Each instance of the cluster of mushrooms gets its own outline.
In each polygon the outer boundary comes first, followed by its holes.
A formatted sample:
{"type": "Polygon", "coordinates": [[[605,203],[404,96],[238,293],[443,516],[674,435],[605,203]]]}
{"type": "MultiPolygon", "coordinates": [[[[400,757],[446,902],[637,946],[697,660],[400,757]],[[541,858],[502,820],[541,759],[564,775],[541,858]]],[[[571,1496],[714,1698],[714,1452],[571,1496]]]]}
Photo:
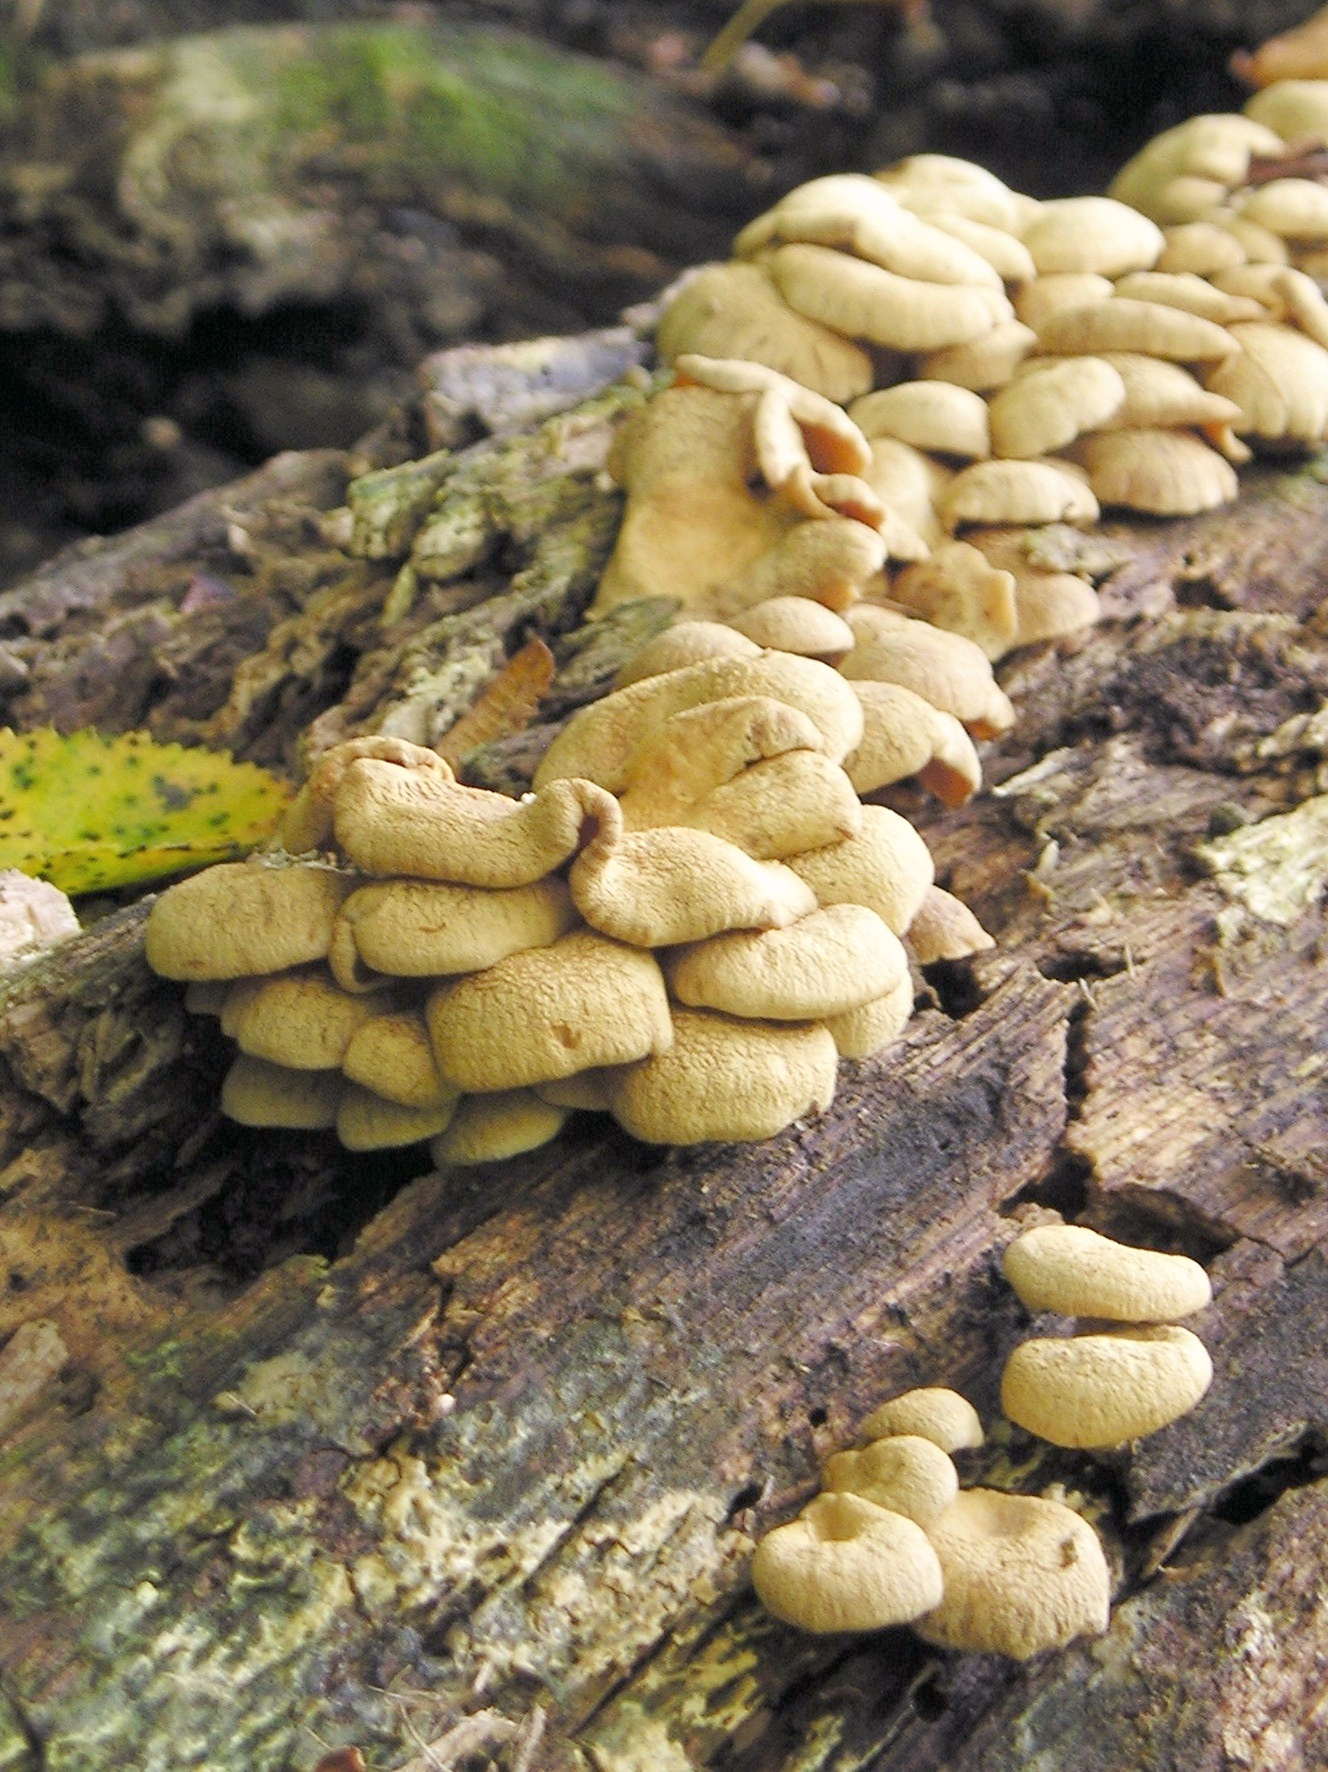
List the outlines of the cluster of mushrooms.
{"type": "Polygon", "coordinates": [[[146,925],[146,958],[159,975],[187,982],[190,1008],[215,1015],[239,1049],[222,1085],[222,1111],[248,1125],[334,1129],[345,1146],[361,1151],[427,1141],[438,1164],[492,1162],[552,1139],[573,1109],[604,1111],[645,1142],[763,1139],[832,1101],[839,1057],[865,1057],[895,1038],[911,1015],[915,988],[902,935],[916,924],[919,962],[991,943],[964,907],[934,886],[931,854],[911,824],[887,807],[863,805],[841,763],[863,740],[863,706],[851,683],[822,661],[753,647],[754,657],[719,657],[642,678],[582,710],[551,745],[524,800],[461,784],[436,752],[387,736],[356,738],[325,753],[287,813],[275,852],[214,867],[172,886],[153,905],[146,925]]]}
{"type": "MultiPolygon", "coordinates": [[[[821,1491],[796,1518],[766,1534],[754,1551],[751,1576],[760,1601],[777,1617],[813,1632],[862,1631],[906,1623],[931,1644],[1024,1658],[1106,1630],[1111,1580],[1100,1541],[1090,1523],[1061,1501],[976,1487],[961,1490],[953,1453],[982,1445],[982,1427],[973,1406],[952,1390],[928,1388],[905,1393],[876,1410],[861,1426],[862,1447],[832,1455],[822,1469],[821,1491]]],[[[1206,1271],[1188,1258],[1128,1247],[1082,1227],[1048,1222],[1015,1238],[1003,1256],[1003,1272],[1027,1309],[1154,1326],[1066,1338],[1040,1338],[1017,1347],[1002,1377],[1002,1407],[1011,1420],[1058,1446],[1106,1449],[1151,1433],[1194,1407],[1207,1388],[1212,1366],[1199,1338],[1162,1320],[1202,1308],[1212,1296],[1206,1271]]]]}
{"type": "Polygon", "coordinates": [[[630,426],[610,465],[629,495],[622,540],[600,591],[600,607],[650,593],[677,596],[684,610],[764,636],[788,617],[785,599],[808,598],[843,616],[849,604],[910,614],[973,639],[992,660],[1028,641],[1071,632],[1096,618],[1095,588],[1083,574],[1056,569],[1028,532],[1046,524],[1092,525],[1106,506],[1160,515],[1193,515],[1237,496],[1237,469],[1254,451],[1314,448],[1328,437],[1328,307],[1315,278],[1328,267],[1328,186],[1313,176],[1270,176],[1306,164],[1328,137],[1328,80],[1274,83],[1238,114],[1195,118],[1157,138],[1123,169],[1108,194],[1040,202],[1012,190],[983,168],[941,155],[916,155],[877,175],[832,175],[796,188],[737,235],[733,260],[691,273],[668,299],[658,327],[659,356],[677,369],[645,447],[630,426]],[[680,519],[687,437],[701,444],[711,482],[680,519]],[[681,439],[670,461],[664,413],[681,439]],[[746,409],[722,419],[725,397],[746,409]]]}

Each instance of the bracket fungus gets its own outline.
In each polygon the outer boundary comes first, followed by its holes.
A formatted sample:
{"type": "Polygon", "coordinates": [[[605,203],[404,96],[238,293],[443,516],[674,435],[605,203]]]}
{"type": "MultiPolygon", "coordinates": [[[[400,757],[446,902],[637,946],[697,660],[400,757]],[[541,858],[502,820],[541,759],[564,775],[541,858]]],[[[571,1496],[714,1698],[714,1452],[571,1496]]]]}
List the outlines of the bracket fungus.
{"type": "Polygon", "coordinates": [[[1166,1323],[1065,1337],[1040,1337],[1019,1344],[1008,1358],[1002,1375],[1001,1406],[1011,1421],[1057,1446],[1104,1451],[1156,1431],[1194,1408],[1212,1383],[1212,1362],[1202,1342],[1189,1331],[1166,1323]]]}
{"type": "Polygon", "coordinates": [[[757,1546],[752,1558],[752,1582],[763,1605],[778,1618],[815,1633],[874,1630],[914,1620],[941,1601],[942,1568],[925,1532],[916,1523],[857,1495],[833,1491],[815,1497],[797,1518],[767,1534],[757,1546]]]}
{"type": "Polygon", "coordinates": [[[854,687],[863,708],[864,726],[862,740],[844,761],[844,769],[857,792],[864,797],[911,776],[948,807],[964,804],[981,786],[981,765],[976,748],[960,720],[953,713],[937,708],[921,694],[902,685],[873,679],[854,679],[854,687]]]}
{"type": "Polygon", "coordinates": [[[984,1437],[980,1419],[974,1406],[959,1393],[946,1387],[924,1386],[901,1393],[878,1407],[862,1424],[861,1437],[870,1442],[891,1436],[920,1436],[930,1440],[946,1453],[975,1449],[983,1444],[984,1437]]]}
{"type": "Polygon", "coordinates": [[[864,1448],[834,1453],[822,1466],[821,1489],[855,1494],[905,1516],[926,1529],[951,1505],[959,1491],[958,1473],[950,1456],[930,1438],[920,1435],[898,1434],[876,1439],[864,1448]]]}
{"type": "Polygon", "coordinates": [[[1051,1311],[1067,1316],[1104,1318],[1129,1323],[1168,1322],[1205,1308],[1212,1299],[1211,1283],[1203,1266],[1188,1257],[1128,1246],[1081,1225],[1049,1223],[1024,1232],[1005,1247],[1001,1270],[1023,1304],[1032,1311],[1051,1311]]]}
{"type": "Polygon", "coordinates": [[[160,976],[180,981],[222,980],[275,972],[326,958],[340,905],[355,884],[353,877],[326,867],[292,867],[255,860],[219,864],[171,885],[151,906],[144,934],[147,962],[160,976]]]}

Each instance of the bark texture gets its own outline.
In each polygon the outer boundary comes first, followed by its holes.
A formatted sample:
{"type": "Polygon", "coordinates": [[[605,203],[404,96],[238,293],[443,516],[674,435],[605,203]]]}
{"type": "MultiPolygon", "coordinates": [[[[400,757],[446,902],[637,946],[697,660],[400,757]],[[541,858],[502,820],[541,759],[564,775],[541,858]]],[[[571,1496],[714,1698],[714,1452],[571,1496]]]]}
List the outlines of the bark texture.
{"type": "MultiPolygon", "coordinates": [[[[367,1765],[593,1772],[974,1772],[1072,1764],[1096,1772],[1314,1768],[1328,1756],[1328,1479],[1324,1479],[1328,1084],[1325,902],[1328,491],[1314,465],[1251,475],[1239,507],[1216,519],[1105,529],[1058,545],[1093,550],[1110,617],[1075,644],[1028,649],[1002,669],[1020,724],[986,759],[993,790],[951,814],[899,793],[931,843],[944,882],[975,908],[1000,945],[974,965],[934,967],[907,1035],[872,1062],[845,1066],[831,1111],[762,1145],[652,1151],[588,1118],[543,1151],[487,1171],[427,1173],[425,1158],[355,1158],[314,1136],[248,1133],[216,1117],[220,1039],[142,965],[142,906],[125,906],[0,987],[0,1657],[0,1766],[22,1772],[312,1769],[330,1749],[358,1749],[367,1765]],[[1117,1595],[1106,1637],[1024,1665],[929,1650],[906,1631],[813,1641],[765,1617],[746,1583],[751,1539],[795,1510],[874,1404],[912,1383],[955,1384],[992,1429],[964,1479],[1071,1495],[1104,1535],[1117,1595]],[[1215,1356],[1215,1386],[1192,1416],[1109,1458],[1057,1452],[1000,1422],[996,1400],[1002,1359],[1031,1324],[999,1277],[997,1255],[1023,1214],[1043,1206],[1210,1264],[1216,1299],[1195,1324],[1215,1356]]],[[[545,348],[536,370],[516,347],[428,364],[416,407],[357,456],[292,457],[118,541],[82,550],[0,599],[11,721],[142,725],[282,764],[356,729],[438,738],[527,637],[545,638],[556,662],[539,725],[603,687],[630,635],[581,618],[618,514],[598,472],[615,419],[641,394],[609,379],[632,343],[617,333],[545,348]],[[549,379],[566,378],[568,410],[549,414],[549,379]]],[[[471,776],[520,783],[539,742],[528,730],[468,760],[471,776]]]]}

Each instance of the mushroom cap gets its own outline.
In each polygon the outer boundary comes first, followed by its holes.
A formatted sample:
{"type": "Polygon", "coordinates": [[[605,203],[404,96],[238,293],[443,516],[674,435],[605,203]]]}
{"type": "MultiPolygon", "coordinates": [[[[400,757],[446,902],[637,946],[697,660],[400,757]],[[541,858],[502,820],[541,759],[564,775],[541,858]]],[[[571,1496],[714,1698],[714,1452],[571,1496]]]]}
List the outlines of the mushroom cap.
{"type": "Polygon", "coordinates": [[[1238,199],[1238,213],[1285,239],[1293,241],[1310,240],[1316,241],[1328,236],[1328,191],[1314,179],[1287,177],[1267,181],[1254,187],[1238,199]]]}
{"type": "Polygon", "coordinates": [[[1241,243],[1231,231],[1210,220],[1198,220],[1167,227],[1164,231],[1166,245],[1154,268],[1160,271],[1188,272],[1205,278],[1214,272],[1243,264],[1247,256],[1241,243]]]}
{"type": "Polygon", "coordinates": [[[537,790],[563,777],[584,777],[615,793],[626,787],[629,762],[645,736],[671,715],[707,702],[735,696],[767,695],[806,714],[821,732],[824,753],[837,762],[860,740],[862,729],[861,707],[839,673],[820,662],[785,653],[763,652],[756,658],[713,658],[629,685],[579,709],[547,749],[533,777],[537,790]]]}
{"type": "Polygon", "coordinates": [[[1063,357],[1047,361],[1032,359],[1018,377],[991,397],[990,418],[993,453],[1001,457],[1028,458],[1043,456],[1068,444],[1083,432],[1094,430],[1108,422],[1124,403],[1126,392],[1123,378],[1113,366],[1097,357],[1063,357]]]}
{"type": "Polygon", "coordinates": [[[805,596],[787,595],[767,598],[732,617],[732,624],[738,632],[753,640],[761,647],[796,653],[834,664],[852,648],[854,639],[852,631],[838,614],[805,596]]]}
{"type": "Polygon", "coordinates": [[[1017,367],[1038,345],[1037,332],[1016,318],[1001,322],[968,342],[922,355],[918,362],[917,373],[923,378],[951,383],[981,393],[1003,386],[1013,375],[1017,367]]]}
{"type": "Polygon", "coordinates": [[[1211,1284],[1203,1266],[1188,1257],[1126,1246],[1084,1226],[1050,1223],[1023,1232],[1006,1247],[1002,1257],[1002,1271],[1022,1303],[1030,1310],[1053,1311],[1063,1315],[1095,1317],[1131,1323],[1170,1321],[1202,1309],[1212,1300],[1211,1284]]]}
{"type": "Polygon", "coordinates": [[[347,1083],[338,1106],[335,1124],[339,1141],[347,1150],[362,1151],[401,1147],[423,1142],[442,1132],[454,1115],[458,1098],[455,1093],[430,1106],[412,1106],[384,1097],[369,1089],[354,1083],[347,1083]]]}
{"type": "Polygon", "coordinates": [[[1052,313],[1037,329],[1041,350],[1056,355],[1099,355],[1106,352],[1136,352],[1182,362],[1218,361],[1234,352],[1237,343],[1226,329],[1195,314],[1154,302],[1115,297],[1052,313]]]}
{"type": "Polygon", "coordinates": [[[873,1056],[897,1039],[909,1022],[914,1010],[914,989],[911,975],[905,975],[891,990],[853,1009],[825,1017],[823,1024],[833,1039],[840,1058],[860,1061],[873,1056]]]}
{"type": "Polygon", "coordinates": [[[869,1441],[895,1435],[916,1435],[929,1439],[947,1453],[980,1447],[984,1438],[980,1420],[972,1404],[959,1393],[945,1387],[919,1387],[900,1394],[877,1408],[861,1425],[861,1436],[869,1441]]]}
{"type": "Polygon", "coordinates": [[[950,234],[968,246],[990,264],[1004,284],[1022,284],[1035,278],[1037,273],[1031,254],[1021,240],[1003,228],[969,215],[928,209],[927,218],[933,227],[950,234]]]}
{"type": "Polygon", "coordinates": [[[708,659],[723,656],[756,657],[762,649],[725,622],[698,619],[679,621],[653,638],[631,655],[615,677],[614,688],[621,688],[638,681],[708,659]]]}
{"type": "Polygon", "coordinates": [[[824,1491],[851,1493],[905,1516],[925,1529],[954,1501],[959,1489],[958,1477],[952,1458],[930,1438],[905,1434],[879,1438],[862,1449],[843,1451],[832,1455],[823,1465],[821,1483],[824,1491]]]}
{"type": "Polygon", "coordinates": [[[851,681],[873,680],[898,684],[919,694],[934,707],[953,714],[978,737],[998,736],[1013,724],[1013,707],[996,683],[987,657],[973,641],[902,614],[864,603],[846,614],[857,643],[840,668],[843,676],[851,681]]]}
{"type": "Polygon", "coordinates": [[[1014,298],[1015,315],[1023,323],[1037,332],[1054,313],[1109,298],[1114,292],[1114,285],[1110,279],[1091,272],[1065,272],[1041,277],[1018,290],[1014,298]]]}
{"type": "Polygon", "coordinates": [[[1328,436],[1328,353],[1310,339],[1288,327],[1264,323],[1244,323],[1230,329],[1238,347],[1237,354],[1212,368],[1203,378],[1209,390],[1230,398],[1242,409],[1234,428],[1241,434],[1266,440],[1314,444],[1328,436]]]}
{"type": "Polygon", "coordinates": [[[864,806],[861,827],[857,835],[790,857],[786,865],[809,885],[821,907],[851,903],[871,909],[898,936],[902,936],[920,905],[934,877],[932,857],[924,839],[907,819],[885,806],[864,806]]]}
{"type": "MultiPolygon", "coordinates": [[[[887,540],[881,533],[854,518],[832,515],[816,521],[796,523],[747,568],[720,581],[708,595],[707,604],[714,616],[725,622],[769,599],[792,595],[840,612],[861,597],[865,585],[879,573],[887,557],[887,540]]],[[[734,646],[727,651],[752,657],[747,645],[734,646]]],[[[735,641],[743,639],[733,629],[735,641]]]]}
{"type": "Polygon", "coordinates": [[[734,241],[734,255],[741,257],[761,250],[773,241],[815,238],[803,232],[790,231],[806,220],[814,230],[820,218],[831,214],[847,222],[875,221],[885,227],[899,214],[899,204],[883,183],[870,175],[852,172],[828,175],[805,181],[784,194],[776,203],[745,225],[734,241]]]}
{"type": "Polygon", "coordinates": [[[149,966],[161,976],[182,981],[219,980],[274,973],[326,957],[340,904],[356,883],[352,877],[315,864],[272,866],[252,860],[214,865],[169,887],[153,904],[145,926],[145,951],[149,966]]]}
{"type": "Polygon", "coordinates": [[[1323,78],[1284,78],[1266,86],[1248,99],[1242,109],[1246,119],[1274,134],[1284,142],[1311,141],[1328,142],[1328,91],[1323,78]]]}
{"type": "Polygon", "coordinates": [[[688,1144],[709,1140],[756,1141],[772,1137],[806,1114],[827,1110],[834,1096],[838,1057],[831,1034],[820,1025],[762,1023],[700,1010],[674,1010],[673,1044],[667,1051],[612,1073],[607,1083],[611,1112],[620,1125],[633,1136],[647,1143],[688,1144]]]}
{"type": "Polygon", "coordinates": [[[444,1084],[437,1071],[423,1013],[415,1008],[375,1013],[355,1030],[340,1063],[344,1076],[378,1095],[406,1106],[425,1109],[439,1107],[456,1100],[456,1091],[444,1084]]]}
{"type": "Polygon", "coordinates": [[[493,888],[529,886],[557,869],[582,847],[586,826],[617,821],[618,813],[611,796],[590,781],[563,779],[518,802],[499,792],[468,787],[373,759],[359,759],[347,767],[334,804],[334,830],[340,847],[358,866],[375,875],[410,875],[419,879],[493,888]]]}
{"type": "Polygon", "coordinates": [[[774,248],[767,261],[775,285],[793,309],[847,336],[903,352],[930,351],[969,341],[1014,314],[1007,297],[998,289],[987,285],[936,283],[902,275],[822,246],[794,244],[774,248]]]}
{"type": "Polygon", "coordinates": [[[313,1071],[339,1068],[356,1029],[376,1012],[373,1000],[343,991],[321,965],[271,976],[257,981],[257,988],[245,993],[234,1014],[228,1017],[228,1030],[242,1052],[292,1069],[313,1071]]]}
{"type": "Polygon", "coordinates": [[[1201,316],[1222,326],[1238,321],[1266,318],[1261,303],[1251,297],[1225,291],[1194,273],[1180,272],[1145,271],[1132,273],[1118,280],[1115,286],[1116,297],[1155,302],[1201,316]]]}
{"type": "Polygon", "coordinates": [[[737,845],[708,831],[678,826],[661,826],[590,844],[570,870],[569,883],[576,908],[593,930],[644,949],[703,939],[730,929],[782,928],[816,907],[811,889],[783,864],[756,860],[737,845]]]}
{"type": "Polygon", "coordinates": [[[1166,243],[1159,227],[1133,207],[1110,197],[1080,196],[1044,201],[1032,222],[1022,230],[1022,239],[1040,275],[1062,272],[1092,272],[1113,278],[1130,271],[1152,267],[1166,243]]]}
{"type": "Polygon", "coordinates": [[[1053,1444],[1078,1449],[1106,1449],[1152,1433],[1191,1410],[1211,1384],[1212,1363],[1202,1341],[1184,1328],[1164,1324],[1067,1337],[1043,1337],[1021,1343],[1011,1354],[1002,1373],[1001,1405],[1011,1421],[1053,1444]]]}
{"type": "Polygon", "coordinates": [[[723,393],[758,396],[753,413],[753,439],[757,460],[772,488],[788,476],[788,467],[768,470],[762,436],[763,426],[773,426],[774,434],[768,441],[777,456],[789,449],[789,427],[797,434],[796,449],[800,458],[822,472],[858,472],[868,460],[867,442],[843,408],[835,402],[766,365],[741,358],[710,357],[700,353],[684,353],[675,362],[679,380],[698,384],[723,393]]]}
{"type": "Polygon", "coordinates": [[[934,550],[929,560],[908,565],[895,575],[891,584],[891,599],[936,626],[963,635],[977,644],[989,660],[997,660],[1019,642],[1016,582],[1013,573],[990,563],[984,554],[970,543],[951,541],[934,550]]]}
{"type": "Polygon", "coordinates": [[[282,847],[292,855],[327,847],[332,837],[332,805],[345,770],[351,762],[364,757],[376,758],[399,766],[436,773],[446,780],[455,779],[449,764],[436,752],[387,734],[362,735],[331,747],[321,755],[285,813],[278,832],[282,847]]]}
{"type": "Polygon", "coordinates": [[[374,882],[358,887],[343,903],[332,945],[342,964],[396,977],[432,977],[478,970],[524,948],[547,945],[569,930],[576,919],[565,881],[551,875],[522,887],[488,889],[439,881],[402,878],[374,882]]]}
{"type": "Polygon", "coordinates": [[[1016,235],[1038,209],[1036,201],[1013,191],[986,168],[958,157],[935,153],[921,153],[907,156],[874,174],[898,203],[926,216],[938,213],[966,216],[1016,235]]]}
{"type": "Polygon", "coordinates": [[[943,521],[950,530],[966,524],[1045,524],[1059,521],[1086,525],[1096,522],[1101,512],[1089,487],[1065,464],[1039,459],[1001,459],[975,463],[959,472],[944,493],[939,510],[943,521]]]}
{"type": "Polygon", "coordinates": [[[491,967],[439,987],[427,1000],[426,1017],[440,1077],[460,1091],[495,1092],[565,1077],[583,1069],[625,1063],[668,1048],[673,1036],[662,974],[652,954],[588,930],[574,930],[551,945],[514,954],[491,967]]]}
{"type": "Polygon", "coordinates": [[[430,1155],[437,1166],[470,1165],[504,1160],[539,1147],[556,1137],[568,1117],[569,1109],[555,1105],[529,1089],[524,1088],[463,1097],[446,1128],[430,1140],[430,1155]]]}
{"type": "Polygon", "coordinates": [[[1074,457],[1087,471],[1091,487],[1101,506],[1119,506],[1155,515],[1172,516],[1196,514],[1230,502],[1238,496],[1239,483],[1233,466],[1190,430],[1154,428],[1116,429],[1078,439],[1073,448],[1074,457]]]}
{"type": "Polygon", "coordinates": [[[891,525],[886,547],[891,558],[907,560],[926,558],[930,546],[944,538],[935,509],[954,473],[933,456],[897,439],[877,436],[871,439],[873,461],[865,476],[890,513],[891,525]]]}
{"type": "Polygon", "coordinates": [[[1244,182],[1252,155],[1276,156],[1284,151],[1284,143],[1265,122],[1235,113],[1197,115],[1155,136],[1119,170],[1108,188],[1108,194],[1164,224],[1195,219],[1204,209],[1177,213],[1178,205],[1168,200],[1170,187],[1180,179],[1196,179],[1208,185],[1206,208],[1224,200],[1228,190],[1244,182]]]}
{"type": "Polygon", "coordinates": [[[751,1572],[756,1593],[766,1609],[787,1623],[817,1633],[873,1630],[913,1620],[939,1602],[942,1589],[940,1565],[924,1531],[911,1520],[855,1495],[839,1492],[818,1495],[796,1519],[774,1529],[761,1540],[753,1554],[751,1572]]]}
{"type": "Polygon", "coordinates": [[[850,416],[868,439],[888,435],[924,451],[980,460],[991,454],[987,404],[975,391],[952,383],[932,379],[898,383],[860,397],[850,408],[850,416]]]}
{"type": "Polygon", "coordinates": [[[1101,1543],[1089,1523],[1061,1503],[974,1487],[963,1491],[927,1529],[943,1574],[943,1597],[936,1607],[914,1622],[915,1631],[928,1642],[959,1649],[1002,1654],[1021,1660],[1044,1650],[1063,1647],[1080,1635],[1100,1635],[1108,1625],[1111,1581],[1101,1543]]]}
{"type": "Polygon", "coordinates": [[[1232,422],[1241,416],[1236,403],[1208,391],[1183,365],[1137,353],[1111,353],[1103,358],[1121,377],[1125,390],[1125,401],[1099,429],[1190,426],[1232,422]]]}
{"type": "Polygon", "coordinates": [[[779,1021],[809,1021],[855,1009],[895,988],[908,971],[907,959],[899,939],[876,913],[862,905],[841,903],[815,910],[786,928],[761,931],[734,931],[679,948],[663,961],[672,997],[689,1007],[708,1008],[734,1016],[779,1021]]]}
{"type": "Polygon", "coordinates": [[[865,678],[853,680],[865,713],[862,743],[845,759],[844,768],[857,792],[864,796],[913,775],[946,806],[960,806],[976,792],[982,781],[981,763],[971,737],[954,714],[934,707],[924,696],[902,685],[865,678]]]}
{"type": "Polygon", "coordinates": [[[299,1071],[241,1053],[233,1060],[222,1082],[220,1108],[228,1118],[252,1127],[316,1130],[330,1128],[335,1125],[338,1109],[346,1084],[339,1070],[299,1071]]]}
{"type": "Polygon", "coordinates": [[[759,362],[836,401],[845,402],[872,386],[873,368],[869,355],[859,346],[832,329],[793,311],[780,295],[764,266],[742,262],[708,265],[679,283],[665,306],[657,328],[656,343],[660,358],[667,363],[686,353],[759,362]]]}
{"type": "Polygon", "coordinates": [[[908,946],[918,965],[925,966],[941,961],[955,961],[994,947],[995,942],[972,911],[958,897],[933,884],[928,890],[907,931],[908,946]]]}

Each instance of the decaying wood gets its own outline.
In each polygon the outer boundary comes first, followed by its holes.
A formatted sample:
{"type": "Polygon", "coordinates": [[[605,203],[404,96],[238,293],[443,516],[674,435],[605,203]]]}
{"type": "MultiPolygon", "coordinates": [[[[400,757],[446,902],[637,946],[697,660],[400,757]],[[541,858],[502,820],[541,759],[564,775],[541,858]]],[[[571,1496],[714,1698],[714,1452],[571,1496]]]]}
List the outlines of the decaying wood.
{"type": "MultiPolygon", "coordinates": [[[[0,1466],[0,1766],[303,1769],[353,1746],[373,1769],[441,1764],[586,1772],[877,1772],[1313,1768],[1328,1754],[1328,1481],[1322,1476],[1328,1334],[1325,848],[1328,490],[1312,468],[1252,474],[1239,508],[1209,521],[1112,528],[1093,536],[1111,619],[1075,642],[1016,654],[1002,670],[1021,721],[986,761],[994,790],[950,814],[898,793],[931,842],[943,881],[974,907],[1000,945],[971,965],[934,968],[906,1036],[872,1062],[845,1066],[826,1115],[759,1146],[647,1151],[597,1119],[496,1170],[426,1173],[426,1157],[355,1158],[317,1136],[248,1133],[216,1115],[221,1039],[142,966],[140,906],[126,907],[0,985],[0,1338],[22,1328],[61,1366],[11,1410],[0,1466]],[[1107,1637],[1025,1665],[931,1651],[904,1630],[841,1640],[807,1640],[760,1613],[745,1578],[751,1539],[795,1509],[874,1403],[912,1383],[954,1383],[993,1428],[964,1478],[1069,1494],[1102,1531],[1118,1596],[1107,1637]],[[1210,1264],[1216,1300],[1194,1323],[1214,1354],[1215,1386],[1193,1415],[1109,1458],[1053,1451],[999,1421],[1002,1358],[1030,1328],[995,1262],[1015,1220],[1048,1207],[1210,1264]]],[[[133,723],[280,761],[375,725],[436,739],[531,637],[556,663],[538,724],[602,688],[627,642],[622,625],[580,621],[618,511],[599,471],[614,422],[641,394],[628,382],[511,434],[461,447],[378,438],[371,460],[301,459],[13,590],[0,606],[14,666],[8,717],[133,723]]],[[[538,735],[466,760],[520,782],[538,735]]]]}

